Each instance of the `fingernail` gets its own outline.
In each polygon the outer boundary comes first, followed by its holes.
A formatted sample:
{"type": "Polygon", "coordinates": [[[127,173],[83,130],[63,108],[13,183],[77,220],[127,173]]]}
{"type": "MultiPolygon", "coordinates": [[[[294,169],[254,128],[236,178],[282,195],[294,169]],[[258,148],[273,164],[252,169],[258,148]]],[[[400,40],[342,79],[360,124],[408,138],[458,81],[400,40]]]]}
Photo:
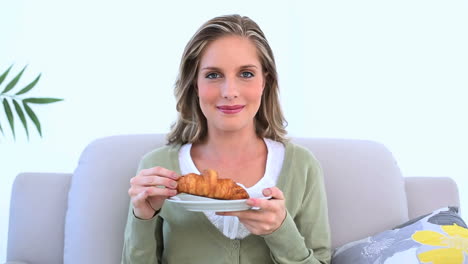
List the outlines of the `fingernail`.
{"type": "Polygon", "coordinates": [[[251,198],[247,200],[246,203],[246,204],[250,206],[254,206],[256,204],[256,200],[252,198],[251,198]]]}
{"type": "Polygon", "coordinates": [[[268,188],[263,191],[263,192],[265,196],[270,196],[272,192],[270,192],[272,191],[268,188]]]}
{"type": "Polygon", "coordinates": [[[170,187],[175,188],[177,186],[177,182],[173,181],[171,182],[170,183],[170,187]]]}

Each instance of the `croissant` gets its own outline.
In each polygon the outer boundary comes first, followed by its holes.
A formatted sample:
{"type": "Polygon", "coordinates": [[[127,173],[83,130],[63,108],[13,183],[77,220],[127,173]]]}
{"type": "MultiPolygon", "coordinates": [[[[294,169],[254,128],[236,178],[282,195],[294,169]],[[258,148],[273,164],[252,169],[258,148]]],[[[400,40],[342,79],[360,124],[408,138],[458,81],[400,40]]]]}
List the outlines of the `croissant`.
{"type": "Polygon", "coordinates": [[[228,200],[245,199],[249,198],[249,196],[245,189],[238,185],[231,179],[219,179],[216,171],[209,169],[204,171],[203,171],[201,175],[191,173],[181,176],[178,180],[177,191],[189,194],[207,197],[217,199],[228,200]]]}

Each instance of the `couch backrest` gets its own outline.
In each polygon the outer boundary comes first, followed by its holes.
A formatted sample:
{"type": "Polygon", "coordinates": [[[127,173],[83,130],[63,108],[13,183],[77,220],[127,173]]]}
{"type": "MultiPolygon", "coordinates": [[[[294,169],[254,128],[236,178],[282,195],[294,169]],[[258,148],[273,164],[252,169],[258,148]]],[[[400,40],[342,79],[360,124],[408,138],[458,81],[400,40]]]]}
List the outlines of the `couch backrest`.
{"type": "MultiPolygon", "coordinates": [[[[123,240],[123,236],[129,205],[129,198],[127,193],[129,186],[129,179],[135,175],[140,158],[146,153],[165,144],[165,135],[134,135],[116,136],[99,139],[89,144],[82,154],[78,166],[73,175],[69,195],[65,226],[64,257],[64,264],[80,263],[119,263],[123,240]]],[[[297,139],[292,140],[311,150],[321,163],[324,170],[327,191],[333,246],[338,246],[392,227],[408,220],[403,178],[390,152],[382,145],[371,141],[332,139],[297,139]]]]}
{"type": "Polygon", "coordinates": [[[332,237],[332,246],[337,247],[349,242],[357,240],[387,229],[392,228],[408,220],[408,211],[404,181],[396,162],[387,148],[380,143],[364,140],[336,139],[316,139],[298,138],[293,141],[310,149],[319,161],[323,169],[327,192],[329,215],[332,237]]]}
{"type": "Polygon", "coordinates": [[[120,256],[123,245],[123,235],[129,207],[128,191],[130,178],[135,176],[139,161],[144,154],[156,148],[165,144],[163,135],[129,135],[127,136],[115,136],[103,138],[90,143],[82,153],[77,167],[72,178],[69,194],[68,207],[65,224],[64,257],[64,264],[105,263],[120,263],[120,256]]]}

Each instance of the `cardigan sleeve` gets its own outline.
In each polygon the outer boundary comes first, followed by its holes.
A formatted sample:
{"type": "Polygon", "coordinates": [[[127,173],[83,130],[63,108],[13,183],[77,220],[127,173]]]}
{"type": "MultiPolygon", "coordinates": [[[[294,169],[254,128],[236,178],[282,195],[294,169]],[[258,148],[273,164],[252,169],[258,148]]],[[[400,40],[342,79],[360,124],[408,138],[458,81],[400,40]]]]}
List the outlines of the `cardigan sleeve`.
{"type": "MultiPolygon", "coordinates": [[[[281,227],[271,234],[264,236],[265,241],[270,249],[272,260],[278,264],[294,263],[301,264],[329,264],[331,257],[331,241],[325,188],[323,178],[323,172],[319,163],[310,153],[307,159],[308,166],[293,173],[298,174],[306,175],[304,192],[291,192],[297,194],[289,197],[301,204],[293,216],[289,211],[281,227]]],[[[301,187],[293,184],[291,188],[299,190],[301,187]]]]}
{"type": "Polygon", "coordinates": [[[160,262],[160,254],[157,254],[163,250],[159,250],[161,241],[158,241],[157,236],[159,232],[158,230],[161,226],[162,219],[157,215],[151,219],[147,220],[138,219],[138,218],[134,216],[132,207],[131,209],[130,207],[128,219],[125,231],[123,251],[121,264],[154,264],[160,262]]]}
{"type": "MultiPolygon", "coordinates": [[[[161,262],[161,258],[163,245],[162,238],[162,224],[163,220],[159,215],[159,211],[153,218],[146,220],[140,219],[135,216],[134,213],[132,204],[130,204],[124,236],[124,240],[121,264],[153,264],[161,262]]],[[[138,171],[149,166],[145,166],[145,160],[143,159],[140,163],[138,171]]]]}

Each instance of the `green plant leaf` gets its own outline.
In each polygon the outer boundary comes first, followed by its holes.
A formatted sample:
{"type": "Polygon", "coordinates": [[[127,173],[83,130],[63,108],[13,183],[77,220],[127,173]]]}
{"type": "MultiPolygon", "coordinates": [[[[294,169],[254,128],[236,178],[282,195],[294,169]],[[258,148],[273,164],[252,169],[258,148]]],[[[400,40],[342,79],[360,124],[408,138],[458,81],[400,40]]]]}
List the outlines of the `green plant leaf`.
{"type": "Polygon", "coordinates": [[[4,133],[3,129],[1,125],[1,122],[0,124],[0,130],[3,135],[4,135],[4,133]]]}
{"type": "Polygon", "coordinates": [[[15,94],[16,95],[20,95],[25,93],[29,91],[36,85],[39,80],[41,76],[41,74],[39,74],[37,78],[32,82],[24,88],[15,94]]]}
{"type": "Polygon", "coordinates": [[[13,65],[11,65],[0,77],[0,85],[1,85],[11,69],[13,65]]]}
{"type": "Polygon", "coordinates": [[[16,101],[17,100],[12,100],[15,107],[15,109],[25,129],[27,135],[28,141],[29,139],[29,133],[27,124],[25,116],[23,111],[21,107],[16,101]]]}
{"type": "Polygon", "coordinates": [[[39,120],[31,108],[23,101],[23,106],[27,114],[30,118],[36,127],[41,137],[42,137],[41,126],[39,120]]]}
{"type": "Polygon", "coordinates": [[[5,111],[6,114],[11,128],[14,139],[16,139],[15,131],[14,126],[14,117],[9,104],[6,98],[4,98],[3,103],[5,111]]]}
{"type": "Polygon", "coordinates": [[[10,81],[1,94],[7,93],[9,91],[14,88],[14,87],[17,83],[21,77],[27,66],[26,65],[20,73],[18,73],[18,74],[14,79],[10,81]]]}
{"type": "Polygon", "coordinates": [[[39,104],[47,104],[56,102],[61,101],[63,101],[63,99],[53,98],[27,98],[22,101],[26,103],[39,104]]]}

